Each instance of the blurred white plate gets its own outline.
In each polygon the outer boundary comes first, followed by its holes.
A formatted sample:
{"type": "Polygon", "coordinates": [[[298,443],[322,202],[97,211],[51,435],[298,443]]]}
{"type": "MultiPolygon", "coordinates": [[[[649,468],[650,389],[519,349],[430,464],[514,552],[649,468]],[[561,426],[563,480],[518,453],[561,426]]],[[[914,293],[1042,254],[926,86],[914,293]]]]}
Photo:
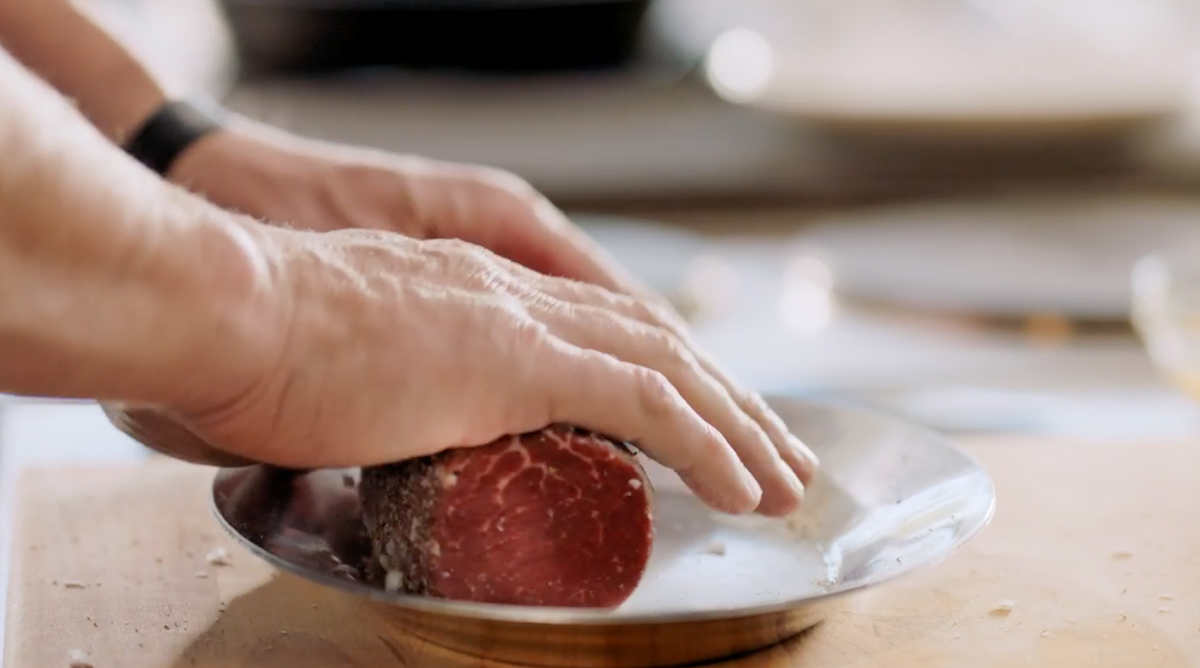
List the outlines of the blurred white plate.
{"type": "Polygon", "coordinates": [[[747,28],[734,28],[715,39],[707,57],[709,83],[724,97],[822,127],[843,132],[954,137],[966,135],[1029,137],[1124,134],[1168,119],[1184,107],[1191,72],[1189,35],[1168,0],[1095,0],[1066,12],[1020,0],[898,0],[894,2],[756,2],[771,11],[759,10],[747,28]]]}
{"type": "Polygon", "coordinates": [[[1139,257],[1153,250],[1196,242],[1200,235],[1200,200],[1143,196],[1063,196],[997,198],[985,201],[890,207],[823,220],[797,236],[798,245],[818,249],[831,265],[836,292],[905,306],[1000,317],[1021,317],[1039,312],[1086,319],[1126,319],[1130,300],[1129,270],[1139,257]]]}

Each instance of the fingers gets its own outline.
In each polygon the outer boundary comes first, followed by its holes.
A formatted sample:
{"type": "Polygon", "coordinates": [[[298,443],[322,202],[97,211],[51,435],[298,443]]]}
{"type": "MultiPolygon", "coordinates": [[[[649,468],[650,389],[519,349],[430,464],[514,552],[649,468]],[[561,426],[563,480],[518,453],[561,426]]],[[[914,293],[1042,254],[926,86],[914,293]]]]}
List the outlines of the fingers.
{"type": "Polygon", "coordinates": [[[796,510],[803,497],[803,484],[759,424],[737,404],[722,385],[702,368],[680,340],[666,330],[624,317],[598,307],[573,305],[557,302],[558,306],[538,308],[531,314],[546,325],[550,333],[576,346],[605,353],[623,361],[661,373],[700,417],[722,434],[763,489],[758,510],[763,515],[782,516],[796,510]]]}
{"type": "Polygon", "coordinates": [[[592,240],[574,225],[542,195],[516,176],[499,170],[441,163],[427,164],[419,172],[409,168],[408,172],[420,174],[407,197],[409,216],[423,220],[424,236],[462,239],[477,244],[543,275],[567,277],[617,290],[633,287],[636,282],[592,240]]]}
{"type": "MultiPolygon", "coordinates": [[[[568,302],[598,307],[670,332],[684,343],[695,358],[701,369],[721,384],[743,412],[752,418],[768,436],[781,457],[805,485],[810,484],[818,463],[816,455],[788,430],[782,421],[766,404],[759,395],[743,390],[708,356],[691,342],[685,326],[666,309],[627,295],[617,294],[590,284],[539,277],[520,267],[505,267],[535,285],[541,291],[568,302]]],[[[770,495],[766,494],[763,499],[770,500],[770,495]]]]}
{"type": "Polygon", "coordinates": [[[530,370],[530,390],[541,396],[550,421],[572,424],[636,444],[659,463],[676,471],[699,497],[714,508],[733,513],[751,512],[759,505],[762,489],[721,434],[697,414],[664,375],[648,368],[622,361],[604,353],[579,347],[552,336],[546,336],[530,370]]]}
{"type": "Polygon", "coordinates": [[[549,202],[539,198],[529,209],[534,215],[511,225],[497,253],[547,276],[561,277],[596,285],[612,291],[638,293],[645,291],[637,280],[631,275],[597,243],[570,221],[549,202]]]}
{"type": "MultiPolygon", "coordinates": [[[[543,324],[551,335],[579,349],[598,352],[634,366],[657,371],[697,416],[717,430],[758,480],[762,488],[760,512],[767,515],[784,515],[795,509],[803,498],[803,481],[811,479],[815,460],[761,401],[737,388],[719,369],[685,341],[686,332],[680,323],[672,322],[665,311],[628,296],[615,294],[594,285],[551,278],[477,248],[464,250],[458,242],[447,247],[459,261],[447,263],[468,289],[491,292],[499,289],[522,304],[527,313],[543,324]]],[[[682,474],[695,491],[705,490],[706,480],[683,470],[682,474]]],[[[624,432],[607,432],[614,436],[624,432]]]]}
{"type": "MultiPolygon", "coordinates": [[[[790,432],[779,416],[770,408],[759,394],[735,389],[735,400],[740,408],[760,425],[776,447],[782,460],[793,470],[804,486],[810,485],[817,469],[819,460],[813,451],[798,438],[790,432]]],[[[725,387],[735,387],[733,381],[710,360],[703,360],[699,363],[707,370],[716,376],[725,387]]]]}

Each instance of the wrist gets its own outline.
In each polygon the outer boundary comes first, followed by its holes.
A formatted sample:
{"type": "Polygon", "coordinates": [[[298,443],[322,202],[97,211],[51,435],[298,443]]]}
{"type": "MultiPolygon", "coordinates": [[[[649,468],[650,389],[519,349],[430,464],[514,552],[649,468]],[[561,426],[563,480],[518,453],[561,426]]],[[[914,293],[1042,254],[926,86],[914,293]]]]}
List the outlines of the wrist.
{"type": "Polygon", "coordinates": [[[181,153],[165,175],[170,181],[222,207],[260,219],[264,218],[251,193],[271,193],[277,180],[276,173],[282,168],[269,146],[265,146],[247,130],[245,120],[238,120],[198,140],[181,153]]]}
{"type": "Polygon", "coordinates": [[[307,200],[320,195],[330,174],[316,167],[302,148],[303,142],[283,132],[240,118],[236,118],[227,126],[200,139],[180,155],[167,175],[171,181],[221,207],[242,213],[267,223],[286,225],[317,231],[328,231],[339,228],[334,223],[324,227],[304,214],[307,200]]]}
{"type": "Polygon", "coordinates": [[[206,410],[252,391],[253,385],[273,364],[285,337],[291,306],[284,284],[281,246],[275,233],[281,232],[205,204],[198,220],[180,226],[176,233],[162,235],[146,253],[152,260],[139,280],[161,288],[165,297],[177,305],[169,311],[174,326],[169,328],[176,344],[161,352],[163,359],[154,377],[135,390],[146,404],[184,411],[206,410]]]}
{"type": "Polygon", "coordinates": [[[235,216],[167,184],[125,159],[68,105],[0,53],[0,195],[0,391],[43,396],[107,399],[145,404],[183,404],[225,392],[252,375],[279,345],[288,303],[280,298],[272,243],[259,224],[235,216]]]}
{"type": "Polygon", "coordinates": [[[0,313],[0,390],[27,395],[110,400],[137,406],[181,408],[210,404],[251,385],[278,346],[286,320],[286,301],[279,299],[275,268],[250,227],[215,219],[159,230],[138,241],[75,258],[76,251],[47,250],[3,274],[21,289],[3,292],[6,303],[0,313]]]}
{"type": "Polygon", "coordinates": [[[173,99],[165,102],[148,114],[132,133],[122,147],[126,152],[152,171],[166,178],[173,165],[183,153],[205,137],[221,129],[228,121],[230,114],[217,105],[201,100],[173,99]]]}
{"type": "Polygon", "coordinates": [[[139,69],[133,69],[123,62],[116,62],[100,77],[111,86],[103,104],[92,101],[100,95],[90,96],[89,103],[82,105],[82,110],[101,132],[116,144],[123,145],[142,123],[169,99],[166,91],[139,69]]]}
{"type": "MultiPolygon", "coordinates": [[[[275,263],[254,222],[245,221],[165,184],[125,161],[111,163],[107,172],[88,171],[54,159],[24,172],[8,186],[23,196],[2,206],[6,225],[0,228],[0,323],[0,390],[29,395],[112,400],[150,406],[172,406],[207,401],[248,381],[274,347],[284,320],[277,298],[275,263]]],[[[82,165],[93,165],[88,150],[75,154],[82,165]]]]}

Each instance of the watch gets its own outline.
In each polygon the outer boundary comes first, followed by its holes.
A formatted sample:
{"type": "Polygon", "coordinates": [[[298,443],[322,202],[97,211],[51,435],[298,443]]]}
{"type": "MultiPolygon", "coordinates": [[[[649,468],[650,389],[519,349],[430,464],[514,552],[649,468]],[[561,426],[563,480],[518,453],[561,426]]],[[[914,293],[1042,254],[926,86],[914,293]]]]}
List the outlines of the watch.
{"type": "Polygon", "coordinates": [[[125,151],[150,169],[163,176],[167,175],[172,165],[183,152],[201,138],[224,127],[229,113],[215,105],[189,100],[169,100],[148,117],[132,134],[124,146],[125,151]]]}

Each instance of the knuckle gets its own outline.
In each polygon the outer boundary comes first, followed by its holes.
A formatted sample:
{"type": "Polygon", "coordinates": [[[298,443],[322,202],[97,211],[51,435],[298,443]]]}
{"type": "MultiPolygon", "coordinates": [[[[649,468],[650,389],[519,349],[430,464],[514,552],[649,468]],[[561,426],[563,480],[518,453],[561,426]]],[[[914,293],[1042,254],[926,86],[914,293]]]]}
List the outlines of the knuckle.
{"type": "Polygon", "coordinates": [[[426,254],[432,257],[449,262],[468,253],[468,243],[457,239],[432,239],[423,242],[422,247],[426,254]]]}
{"type": "Polygon", "coordinates": [[[660,327],[648,326],[643,329],[644,337],[649,340],[655,351],[657,356],[673,365],[690,369],[695,366],[694,358],[684,343],[671,332],[660,327]]]}
{"type": "Polygon", "coordinates": [[[749,413],[760,419],[765,418],[775,418],[774,413],[760,394],[739,388],[733,390],[735,399],[740,406],[749,413]]]}
{"type": "Polygon", "coordinates": [[[678,407],[678,394],[665,376],[656,370],[644,367],[637,367],[634,372],[634,381],[636,385],[637,401],[643,412],[650,419],[661,419],[675,412],[678,407]]]}
{"type": "Polygon", "coordinates": [[[515,174],[506,170],[488,167],[476,167],[473,174],[474,180],[484,187],[511,194],[521,198],[528,198],[536,195],[536,190],[526,180],[515,174]]]}
{"type": "Polygon", "coordinates": [[[780,433],[786,433],[788,429],[784,422],[759,393],[737,388],[734,395],[737,404],[750,416],[771,436],[778,437],[780,433]]]}
{"type": "Polygon", "coordinates": [[[682,333],[686,331],[684,325],[675,311],[669,305],[642,300],[638,300],[643,306],[650,317],[657,323],[664,327],[668,328],[678,336],[682,336],[682,333]]]}
{"type": "Polygon", "coordinates": [[[672,311],[665,306],[637,297],[618,294],[617,299],[622,308],[632,316],[644,322],[666,328],[678,335],[677,321],[672,311]]]}
{"type": "Polygon", "coordinates": [[[511,325],[509,332],[511,346],[515,352],[527,354],[531,350],[541,349],[549,338],[549,332],[547,326],[543,323],[527,316],[512,314],[511,325]]]}
{"type": "Polygon", "coordinates": [[[539,290],[534,287],[514,279],[510,286],[510,293],[524,304],[526,308],[532,312],[540,313],[572,319],[578,317],[575,307],[571,304],[539,290]]]}
{"type": "Polygon", "coordinates": [[[504,272],[489,251],[467,242],[455,239],[440,239],[424,242],[427,254],[441,269],[452,275],[458,276],[474,285],[489,285],[504,272]]]}
{"type": "Polygon", "coordinates": [[[555,380],[561,376],[555,371],[562,362],[562,352],[549,329],[545,324],[530,317],[514,313],[502,344],[504,348],[501,354],[507,356],[509,364],[504,365],[511,371],[508,380],[517,390],[517,403],[529,429],[536,428],[557,420],[567,413],[565,404],[570,403],[555,380]]]}
{"type": "Polygon", "coordinates": [[[636,338],[653,361],[651,366],[667,371],[669,376],[676,377],[680,374],[693,375],[703,373],[699,362],[687,344],[674,333],[668,329],[650,324],[640,323],[632,328],[636,338]]]}
{"type": "Polygon", "coordinates": [[[462,254],[468,261],[480,266],[484,266],[498,271],[502,265],[502,260],[493,252],[481,246],[465,242],[462,242],[462,254]]]}
{"type": "Polygon", "coordinates": [[[348,228],[329,233],[330,237],[336,236],[343,247],[359,250],[365,249],[373,251],[383,247],[396,246],[396,237],[392,234],[378,229],[354,228],[348,228]]]}
{"type": "Polygon", "coordinates": [[[615,304],[624,312],[642,322],[655,323],[654,315],[648,304],[637,298],[626,295],[615,294],[613,297],[615,304]]]}
{"type": "Polygon", "coordinates": [[[496,360],[506,367],[524,369],[530,372],[534,366],[540,365],[527,363],[534,360],[553,364],[551,340],[552,335],[545,324],[529,316],[518,301],[510,298],[493,300],[489,305],[494,314],[484,325],[493,331],[490,337],[495,352],[499,354],[500,359],[496,360]]]}

